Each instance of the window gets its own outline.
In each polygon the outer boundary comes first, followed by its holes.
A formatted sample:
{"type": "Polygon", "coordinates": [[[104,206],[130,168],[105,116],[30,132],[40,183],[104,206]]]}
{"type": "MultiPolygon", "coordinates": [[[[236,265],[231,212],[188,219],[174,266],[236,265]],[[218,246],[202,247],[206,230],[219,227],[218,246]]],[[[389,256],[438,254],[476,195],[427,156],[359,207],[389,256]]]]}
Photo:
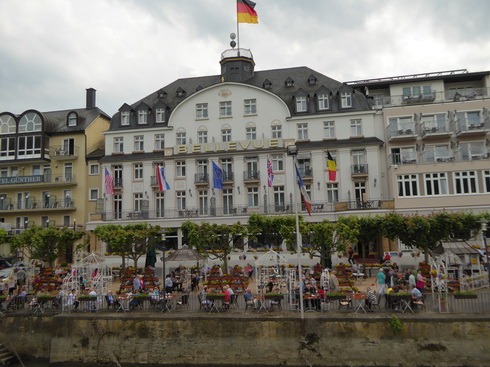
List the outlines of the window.
{"type": "Polygon", "coordinates": [[[144,136],[135,136],[134,139],[134,151],[137,152],[143,152],[144,150],[144,136]]]}
{"type": "Polygon", "coordinates": [[[425,86],[420,86],[404,87],[403,90],[403,101],[408,102],[412,100],[418,100],[424,98],[431,98],[432,96],[431,87],[432,86],[429,85],[425,86]]]}
{"type": "Polygon", "coordinates": [[[185,191],[178,191],[176,192],[177,204],[177,209],[180,210],[185,210],[186,208],[186,200],[185,191]]]}
{"type": "Polygon", "coordinates": [[[156,217],[158,218],[162,218],[165,216],[164,213],[165,206],[164,203],[164,192],[156,192],[155,195],[155,201],[156,217]]]}
{"type": "Polygon", "coordinates": [[[255,140],[256,138],[256,127],[247,127],[246,130],[246,140],[255,140]]]}
{"type": "Polygon", "coordinates": [[[393,136],[406,135],[410,135],[414,133],[415,123],[413,117],[399,117],[395,118],[389,118],[389,127],[390,135],[393,136]]]}
{"type": "Polygon", "coordinates": [[[114,141],[113,139],[114,145],[114,152],[117,153],[122,153],[124,152],[123,143],[123,137],[114,137],[114,141]]]}
{"type": "Polygon", "coordinates": [[[324,138],[335,138],[335,122],[333,121],[325,121],[324,124],[324,138]]]}
{"type": "Polygon", "coordinates": [[[65,182],[70,182],[72,181],[74,177],[73,172],[73,164],[71,163],[65,163],[63,169],[64,167],[64,178],[65,182]]]}
{"type": "Polygon", "coordinates": [[[247,196],[248,206],[251,207],[258,207],[259,205],[259,197],[258,188],[256,187],[251,187],[247,188],[247,196]]]}
{"type": "Polygon", "coordinates": [[[223,173],[223,181],[232,181],[234,180],[233,167],[233,162],[232,158],[225,158],[221,159],[221,166],[223,173]]]}
{"type": "Polygon", "coordinates": [[[69,138],[67,139],[63,139],[61,149],[58,153],[60,155],[75,155],[75,139],[73,138],[69,138]]]}
{"type": "Polygon", "coordinates": [[[18,156],[23,158],[27,158],[36,156],[40,156],[41,152],[41,136],[20,136],[18,139],[18,156]]]}
{"type": "Polygon", "coordinates": [[[207,131],[198,131],[198,143],[201,144],[206,144],[208,141],[207,135],[207,131]]]}
{"type": "Polygon", "coordinates": [[[196,119],[207,119],[208,117],[208,104],[206,103],[199,103],[201,104],[196,104],[196,119]]]}
{"type": "Polygon", "coordinates": [[[220,102],[219,107],[220,105],[220,118],[227,117],[231,117],[232,115],[232,105],[231,101],[227,101],[223,102],[220,102]]]}
{"type": "Polygon", "coordinates": [[[69,127],[73,127],[77,126],[77,115],[74,113],[70,113],[68,117],[68,125],[69,127]]]}
{"type": "Polygon", "coordinates": [[[139,110],[138,113],[138,124],[147,124],[147,116],[148,114],[146,110],[139,110]]]}
{"type": "Polygon", "coordinates": [[[479,141],[481,142],[460,143],[459,149],[460,159],[464,161],[475,160],[479,160],[487,157],[485,142],[479,141]]]}
{"type": "Polygon", "coordinates": [[[233,190],[231,189],[223,189],[223,208],[224,214],[234,214],[233,205],[233,190]]]}
{"type": "Polygon", "coordinates": [[[486,193],[490,193],[490,170],[484,170],[483,173],[484,189],[486,193]]]}
{"type": "Polygon", "coordinates": [[[247,115],[252,115],[257,114],[257,112],[256,99],[245,99],[244,102],[244,114],[247,115]]]}
{"type": "Polygon", "coordinates": [[[341,93],[341,107],[344,108],[348,108],[352,107],[352,97],[350,92],[345,92],[341,93]]]}
{"type": "Polygon", "coordinates": [[[11,137],[9,138],[0,138],[0,157],[14,158],[15,156],[15,138],[11,137]]]}
{"type": "Polygon", "coordinates": [[[454,172],[455,194],[470,194],[477,193],[478,191],[476,177],[476,172],[472,171],[464,171],[460,172],[454,172]]]}
{"type": "Polygon", "coordinates": [[[426,192],[425,194],[429,196],[444,195],[448,194],[448,185],[446,173],[426,173],[424,176],[425,182],[426,192]]]}
{"type": "Polygon", "coordinates": [[[15,120],[12,116],[6,115],[2,116],[0,116],[0,134],[8,134],[15,133],[16,131],[16,124],[15,120]]]}
{"type": "Polygon", "coordinates": [[[354,184],[354,188],[355,198],[358,203],[363,203],[367,201],[366,192],[366,182],[355,182],[354,184]]]}
{"type": "Polygon", "coordinates": [[[184,177],[186,176],[185,161],[176,161],[176,177],[184,177]]]}
{"type": "Polygon", "coordinates": [[[136,212],[140,212],[142,211],[143,197],[143,193],[134,193],[133,197],[134,199],[134,205],[133,210],[136,212]]]}
{"type": "Polygon", "coordinates": [[[163,134],[155,134],[155,145],[154,149],[157,150],[163,150],[165,147],[165,135],[163,134]]]}
{"type": "Polygon", "coordinates": [[[272,167],[274,172],[278,171],[282,171],[284,170],[284,166],[283,155],[272,155],[271,157],[272,167]]]}
{"type": "Polygon", "coordinates": [[[432,133],[443,132],[447,131],[446,124],[446,115],[444,114],[437,114],[433,115],[427,115],[421,116],[421,122],[424,134],[425,133],[432,133]]]}
{"type": "Polygon", "coordinates": [[[91,163],[89,166],[89,175],[99,175],[100,169],[100,168],[99,164],[95,164],[91,163]]]}
{"type": "Polygon", "coordinates": [[[122,219],[122,195],[118,194],[116,194],[113,199],[114,201],[114,219],[122,219]]]}
{"type": "Polygon", "coordinates": [[[362,128],[362,120],[358,119],[354,119],[356,120],[351,120],[351,136],[361,136],[363,135],[362,128]]]}
{"type": "Polygon", "coordinates": [[[231,131],[231,129],[227,128],[221,130],[222,141],[224,142],[228,142],[232,140],[231,131]]]}
{"type": "Polygon", "coordinates": [[[246,158],[246,169],[244,179],[247,180],[255,180],[259,179],[259,177],[258,162],[257,157],[248,157],[250,158],[246,158]]]}
{"type": "Polygon", "coordinates": [[[339,200],[339,194],[338,183],[327,183],[326,185],[327,197],[327,201],[330,202],[338,202],[339,200]]]}
{"type": "Polygon", "coordinates": [[[296,99],[296,112],[306,112],[307,110],[307,100],[306,96],[297,96],[296,99]]]}
{"type": "Polygon", "coordinates": [[[284,186],[275,186],[273,187],[274,193],[274,203],[276,207],[276,210],[280,210],[284,209],[285,201],[285,199],[284,186]]]}
{"type": "Polygon", "coordinates": [[[89,200],[92,201],[96,201],[99,197],[99,189],[95,188],[96,189],[90,189],[89,194],[89,200]]]}
{"type": "Polygon", "coordinates": [[[274,125],[271,127],[272,131],[272,138],[277,139],[278,139],[282,138],[282,126],[280,125],[274,125]]]}
{"type": "MultiPolygon", "coordinates": [[[[450,161],[450,155],[449,146],[447,145],[431,145],[425,147],[424,152],[425,163],[443,162],[447,162],[450,161]]],[[[415,154],[415,152],[412,153],[415,154]]]]}
{"type": "Polygon", "coordinates": [[[184,132],[178,132],[176,135],[176,144],[179,145],[185,145],[186,143],[186,133],[184,132]]]}
{"type": "Polygon", "coordinates": [[[137,163],[133,165],[133,171],[134,173],[133,178],[136,180],[142,180],[143,178],[143,164],[141,163],[137,163]]]}
{"type": "Polygon", "coordinates": [[[417,162],[416,155],[416,151],[415,147],[411,146],[412,147],[396,148],[392,148],[391,151],[391,164],[395,165],[402,164],[414,164],[417,162]]]}
{"type": "Polygon", "coordinates": [[[297,124],[298,141],[299,140],[308,140],[308,124],[306,123],[299,123],[301,124],[297,124]]]}
{"type": "Polygon", "coordinates": [[[124,126],[128,126],[130,123],[130,115],[129,111],[125,111],[121,112],[121,125],[124,126]]]}
{"type": "Polygon", "coordinates": [[[199,210],[199,214],[202,215],[207,215],[208,213],[208,190],[199,190],[198,192],[199,210]]]}
{"type": "Polygon", "coordinates": [[[164,123],[165,121],[165,110],[162,108],[158,108],[160,109],[156,109],[155,114],[155,122],[158,123],[164,123]]]}
{"type": "Polygon", "coordinates": [[[30,132],[41,131],[42,127],[41,117],[36,113],[33,112],[25,114],[20,120],[19,123],[19,133],[30,132]]]}
{"type": "Polygon", "coordinates": [[[418,196],[418,189],[417,174],[408,174],[406,175],[397,175],[398,196],[403,197],[418,196]]]}
{"type": "Polygon", "coordinates": [[[325,110],[329,109],[329,98],[328,94],[321,94],[317,96],[318,100],[318,110],[325,110]]]}

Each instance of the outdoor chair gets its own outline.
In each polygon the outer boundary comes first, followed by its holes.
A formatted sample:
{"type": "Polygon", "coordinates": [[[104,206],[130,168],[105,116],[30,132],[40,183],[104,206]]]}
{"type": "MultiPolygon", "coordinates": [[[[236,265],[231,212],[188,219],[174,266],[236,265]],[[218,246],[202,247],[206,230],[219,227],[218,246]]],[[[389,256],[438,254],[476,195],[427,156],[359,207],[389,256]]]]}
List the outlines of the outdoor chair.
{"type": "Polygon", "coordinates": [[[231,307],[238,309],[239,308],[238,301],[238,296],[237,294],[233,294],[232,296],[231,294],[231,301],[230,303],[231,307]]]}
{"type": "Polygon", "coordinates": [[[181,300],[177,302],[176,307],[176,308],[181,309],[188,309],[189,307],[189,294],[185,294],[181,296],[181,300]]]}

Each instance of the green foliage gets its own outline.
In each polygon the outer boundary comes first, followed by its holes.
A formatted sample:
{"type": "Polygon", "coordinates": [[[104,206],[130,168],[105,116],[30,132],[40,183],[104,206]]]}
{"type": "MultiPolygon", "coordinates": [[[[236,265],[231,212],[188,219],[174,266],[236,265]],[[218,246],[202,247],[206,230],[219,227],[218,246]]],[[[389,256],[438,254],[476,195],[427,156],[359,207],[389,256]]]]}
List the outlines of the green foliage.
{"type": "Polygon", "coordinates": [[[64,227],[60,229],[53,227],[33,226],[27,229],[21,234],[16,236],[11,239],[11,248],[20,251],[26,257],[32,259],[38,259],[48,263],[52,267],[56,258],[73,247],[74,242],[82,238],[86,233],[83,231],[77,231],[64,227]]]}
{"type": "Polygon", "coordinates": [[[261,239],[265,245],[271,246],[272,248],[281,246],[284,240],[291,241],[291,235],[294,235],[296,222],[295,221],[295,216],[277,216],[263,215],[254,213],[249,216],[248,223],[248,230],[249,236],[252,241],[257,241],[261,239]]]}
{"type": "Polygon", "coordinates": [[[404,329],[404,325],[403,323],[397,316],[393,315],[390,319],[389,324],[392,331],[396,334],[397,334],[403,330],[404,329]]]}

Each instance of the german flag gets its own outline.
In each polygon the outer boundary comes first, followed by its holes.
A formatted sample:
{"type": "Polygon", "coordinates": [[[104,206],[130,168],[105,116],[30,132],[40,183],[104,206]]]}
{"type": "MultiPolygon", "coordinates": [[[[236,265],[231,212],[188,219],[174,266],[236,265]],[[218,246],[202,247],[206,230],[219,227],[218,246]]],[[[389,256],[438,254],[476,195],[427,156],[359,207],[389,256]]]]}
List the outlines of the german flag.
{"type": "Polygon", "coordinates": [[[254,9],[256,3],[252,1],[248,0],[237,0],[237,23],[249,23],[258,24],[258,17],[257,13],[254,9]]]}

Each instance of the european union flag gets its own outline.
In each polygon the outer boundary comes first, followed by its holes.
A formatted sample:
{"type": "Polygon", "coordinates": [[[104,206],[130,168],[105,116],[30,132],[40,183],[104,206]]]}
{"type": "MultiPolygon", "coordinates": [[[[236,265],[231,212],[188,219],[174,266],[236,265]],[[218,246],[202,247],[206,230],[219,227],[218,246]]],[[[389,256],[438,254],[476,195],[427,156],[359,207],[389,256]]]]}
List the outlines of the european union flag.
{"type": "Polygon", "coordinates": [[[213,178],[214,188],[217,189],[223,189],[223,172],[221,168],[213,161],[212,163],[213,167],[213,178]]]}

